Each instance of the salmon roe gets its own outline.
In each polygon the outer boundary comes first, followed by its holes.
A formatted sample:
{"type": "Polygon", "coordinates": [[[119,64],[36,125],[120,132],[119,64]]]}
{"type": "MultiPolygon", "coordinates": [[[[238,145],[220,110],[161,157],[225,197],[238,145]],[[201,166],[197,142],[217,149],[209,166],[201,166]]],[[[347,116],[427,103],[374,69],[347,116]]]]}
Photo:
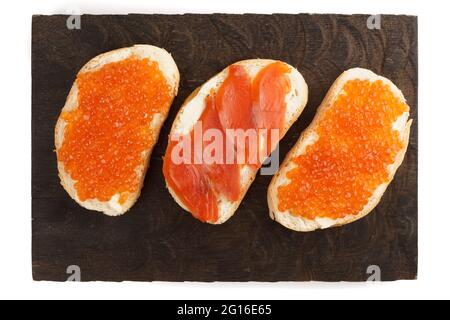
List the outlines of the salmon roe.
{"type": "Polygon", "coordinates": [[[61,114],[62,119],[66,122],[63,144],[57,152],[58,161],[62,162],[65,170],[75,182],[75,187],[80,200],[95,199],[108,202],[114,194],[120,194],[119,202],[124,204],[129,193],[138,192],[140,178],[136,170],[144,164],[143,153],[149,149],[155,142],[150,124],[155,114],[167,114],[172,99],[169,86],[156,62],[132,56],[124,60],[107,64],[95,71],[79,74],[76,81],[78,89],[78,108],[61,114]]]}
{"type": "Polygon", "coordinates": [[[393,122],[404,113],[409,111],[409,107],[393,94],[389,86],[380,81],[371,82],[367,80],[351,80],[345,84],[343,93],[339,95],[331,107],[327,109],[318,121],[316,129],[318,140],[306,148],[304,153],[294,158],[294,168],[287,173],[289,184],[278,187],[279,211],[290,210],[293,214],[310,219],[318,217],[341,218],[349,214],[355,215],[362,210],[377,187],[389,179],[388,165],[393,163],[398,152],[404,147],[398,131],[392,129],[393,122]]]}

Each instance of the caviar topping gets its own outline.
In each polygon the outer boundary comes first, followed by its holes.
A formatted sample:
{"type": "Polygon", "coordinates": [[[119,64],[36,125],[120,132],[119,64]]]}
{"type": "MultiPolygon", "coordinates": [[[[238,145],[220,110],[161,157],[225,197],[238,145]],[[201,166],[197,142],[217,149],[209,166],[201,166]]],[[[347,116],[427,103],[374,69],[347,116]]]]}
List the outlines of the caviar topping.
{"type": "Polygon", "coordinates": [[[76,81],[78,92],[78,107],[72,111],[63,112],[61,116],[65,123],[63,144],[57,152],[58,160],[62,162],[65,170],[75,182],[75,187],[80,200],[97,199],[101,201],[109,201],[114,194],[120,194],[119,202],[124,203],[130,194],[138,191],[140,180],[138,171],[144,164],[143,154],[155,143],[151,126],[151,122],[155,114],[167,114],[172,98],[169,85],[156,62],[132,56],[124,60],[107,64],[97,70],[79,74],[76,81]]]}
{"type": "Polygon", "coordinates": [[[404,113],[409,111],[408,106],[393,93],[388,85],[379,80],[374,82],[366,80],[350,80],[344,86],[343,91],[329,108],[322,114],[315,129],[319,140],[305,148],[305,152],[293,159],[295,167],[287,173],[289,183],[278,188],[279,211],[289,210],[295,215],[311,219],[318,217],[341,218],[349,214],[356,215],[362,210],[377,187],[389,180],[388,166],[394,163],[396,155],[404,146],[398,131],[392,128],[394,122],[404,113]]]}

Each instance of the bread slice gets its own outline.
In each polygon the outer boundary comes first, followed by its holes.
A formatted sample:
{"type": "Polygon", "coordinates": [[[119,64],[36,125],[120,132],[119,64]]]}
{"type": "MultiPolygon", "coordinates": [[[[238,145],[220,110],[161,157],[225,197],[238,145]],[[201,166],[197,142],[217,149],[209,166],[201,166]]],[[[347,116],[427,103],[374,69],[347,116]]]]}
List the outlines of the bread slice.
{"type": "Polygon", "coordinates": [[[407,148],[412,120],[408,121],[409,115],[409,110],[401,115],[392,125],[394,130],[398,130],[403,143],[403,147],[396,156],[394,163],[388,166],[389,176],[388,182],[379,185],[374,192],[363,209],[357,215],[349,214],[340,219],[321,218],[317,218],[313,220],[291,214],[290,211],[280,212],[278,208],[278,187],[289,183],[286,174],[295,166],[291,160],[305,152],[306,147],[313,144],[317,140],[318,136],[315,130],[317,124],[321,116],[333,103],[342,92],[343,87],[346,82],[353,79],[369,80],[371,82],[379,80],[388,85],[392,91],[401,101],[406,102],[402,92],[389,80],[376,74],[369,70],[358,68],[354,68],[343,73],[337,78],[319,107],[316,116],[308,128],[304,130],[296,144],[287,155],[279,170],[272,180],[268,190],[268,202],[271,218],[286,227],[296,231],[305,232],[332,227],[341,226],[357,220],[365,216],[375,208],[389,184],[392,180],[396,171],[403,161],[407,148]]]}
{"type": "MultiPolygon", "coordinates": [[[[205,107],[205,99],[212,89],[218,89],[226,78],[228,73],[228,68],[226,68],[194,91],[185,101],[177,115],[172,126],[170,135],[184,135],[189,134],[200,117],[205,107]]],[[[286,105],[285,126],[280,135],[280,140],[302,112],[307,102],[308,88],[303,76],[294,67],[290,66],[290,70],[288,76],[291,86],[289,91],[285,98],[286,105]]],[[[225,197],[218,195],[218,220],[214,223],[208,222],[212,224],[221,224],[228,220],[236,211],[253,181],[258,170],[251,166],[243,165],[240,170],[240,175],[241,193],[238,201],[230,202],[225,197]]],[[[251,59],[234,63],[245,68],[252,80],[262,68],[276,61],[267,59],[251,59]]],[[[177,203],[185,210],[189,211],[187,207],[166,182],[168,190],[177,203]]]]}
{"type": "MultiPolygon", "coordinates": [[[[101,54],[95,57],[82,67],[78,74],[79,75],[83,73],[100,69],[107,64],[120,61],[128,58],[134,56],[140,59],[148,58],[151,61],[156,61],[167,82],[170,87],[172,99],[176,96],[180,78],[177,66],[171,55],[166,50],[150,45],[134,45],[134,46],[115,50],[101,54]]],[[[136,168],[140,179],[140,186],[138,192],[129,195],[124,204],[119,203],[120,194],[116,194],[107,202],[96,199],[89,199],[85,201],[80,201],[74,186],[75,182],[65,170],[62,162],[58,161],[58,168],[61,184],[71,197],[82,206],[90,210],[100,211],[110,216],[116,216],[121,215],[131,208],[139,196],[143,183],[146,171],[148,167],[150,157],[154,144],[142,155],[144,161],[144,165],[136,168]]],[[[78,91],[76,82],[74,82],[71,89],[64,106],[61,112],[66,112],[74,110],[78,107],[78,91]]],[[[60,115],[56,124],[55,131],[55,142],[56,152],[62,146],[64,139],[64,132],[66,123],[60,115]]],[[[168,114],[157,113],[149,124],[152,128],[154,134],[153,141],[157,141],[160,130],[168,114]]]]}

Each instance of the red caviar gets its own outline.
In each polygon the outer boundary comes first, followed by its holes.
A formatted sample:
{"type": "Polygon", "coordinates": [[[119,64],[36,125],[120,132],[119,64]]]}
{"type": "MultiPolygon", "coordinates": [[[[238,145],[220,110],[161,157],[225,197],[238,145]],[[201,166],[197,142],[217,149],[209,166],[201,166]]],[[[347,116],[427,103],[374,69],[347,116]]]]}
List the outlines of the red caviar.
{"type": "Polygon", "coordinates": [[[72,111],[63,112],[61,116],[66,122],[63,144],[57,152],[58,160],[62,162],[65,170],[75,182],[75,187],[80,200],[97,199],[101,201],[109,201],[114,194],[120,194],[119,203],[124,203],[127,199],[128,194],[138,191],[140,179],[135,170],[145,164],[142,155],[155,143],[150,125],[154,114],[167,114],[172,99],[169,86],[156,62],[132,56],[124,60],[107,64],[97,70],[79,74],[76,81],[78,92],[78,108],[72,111]]]}
{"type": "Polygon", "coordinates": [[[294,158],[295,168],[286,174],[291,183],[278,187],[279,210],[284,211],[289,209],[293,214],[310,219],[318,217],[326,217],[334,219],[341,218],[348,214],[357,214],[362,210],[377,187],[381,184],[388,181],[388,165],[393,163],[398,152],[404,147],[398,131],[393,130],[392,125],[395,120],[405,112],[409,111],[408,106],[393,94],[389,86],[380,81],[371,82],[367,80],[351,80],[345,84],[343,93],[339,95],[334,103],[327,109],[319,120],[316,129],[319,138],[315,143],[307,147],[304,153],[294,158]]]}

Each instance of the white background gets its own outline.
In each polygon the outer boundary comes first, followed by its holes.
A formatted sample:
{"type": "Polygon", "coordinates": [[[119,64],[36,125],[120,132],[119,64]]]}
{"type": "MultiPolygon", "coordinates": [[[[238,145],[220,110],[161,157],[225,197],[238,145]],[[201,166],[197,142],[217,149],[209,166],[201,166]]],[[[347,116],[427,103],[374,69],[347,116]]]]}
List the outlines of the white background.
{"type": "Polygon", "coordinates": [[[166,0],[160,1],[69,1],[42,1],[2,1],[1,31],[1,94],[0,135],[1,139],[0,178],[1,219],[0,224],[0,298],[70,298],[181,299],[185,298],[200,299],[237,299],[241,298],[260,299],[373,298],[449,298],[449,278],[450,211],[448,207],[449,156],[448,125],[450,105],[448,99],[449,49],[450,17],[448,9],[444,7],[447,1],[398,1],[388,0],[366,1],[359,0],[261,1],[185,1],[166,0]],[[316,283],[215,283],[211,284],[189,283],[33,283],[31,276],[31,73],[31,14],[43,14],[66,13],[73,6],[78,7],[82,13],[183,13],[187,12],[206,13],[218,12],[239,13],[249,12],[262,13],[384,13],[413,14],[419,16],[419,167],[419,279],[415,281],[404,281],[389,283],[334,284],[316,283]]]}

